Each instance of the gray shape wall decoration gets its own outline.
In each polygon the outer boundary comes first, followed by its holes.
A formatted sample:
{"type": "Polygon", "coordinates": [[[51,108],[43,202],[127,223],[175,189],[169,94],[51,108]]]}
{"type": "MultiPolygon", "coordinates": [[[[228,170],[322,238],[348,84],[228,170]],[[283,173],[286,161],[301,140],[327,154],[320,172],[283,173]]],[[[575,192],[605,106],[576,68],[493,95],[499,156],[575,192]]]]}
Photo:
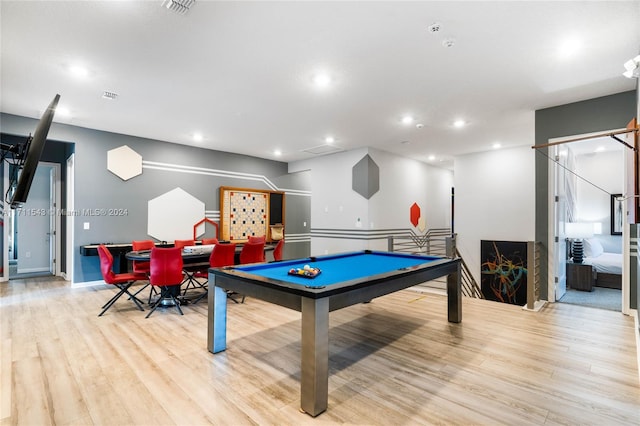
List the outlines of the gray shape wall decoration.
{"type": "Polygon", "coordinates": [[[380,184],[379,179],[379,167],[367,153],[352,169],[352,189],[366,199],[370,199],[379,189],[380,184]]]}

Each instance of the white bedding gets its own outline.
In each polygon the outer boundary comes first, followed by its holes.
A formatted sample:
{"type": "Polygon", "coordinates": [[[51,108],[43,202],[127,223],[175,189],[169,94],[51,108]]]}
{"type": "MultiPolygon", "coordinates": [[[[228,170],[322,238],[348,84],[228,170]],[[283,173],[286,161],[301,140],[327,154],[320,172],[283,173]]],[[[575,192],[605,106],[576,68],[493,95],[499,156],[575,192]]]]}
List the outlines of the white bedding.
{"type": "Polygon", "coordinates": [[[587,257],[584,259],[586,263],[591,263],[595,268],[597,272],[621,275],[622,273],[622,254],[616,253],[605,252],[596,257],[587,257]]]}

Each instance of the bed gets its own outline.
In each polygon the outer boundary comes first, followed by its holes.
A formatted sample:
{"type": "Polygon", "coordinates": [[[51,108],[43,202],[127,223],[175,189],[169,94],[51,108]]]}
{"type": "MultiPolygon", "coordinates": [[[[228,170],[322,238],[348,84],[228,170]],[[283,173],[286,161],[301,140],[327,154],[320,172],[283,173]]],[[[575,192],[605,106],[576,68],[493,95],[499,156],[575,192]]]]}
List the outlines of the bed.
{"type": "Polygon", "coordinates": [[[586,239],[584,242],[585,261],[592,264],[596,268],[597,276],[595,285],[599,287],[604,287],[608,288],[621,289],[622,261],[622,253],[617,253],[605,252],[601,243],[596,239],[586,239]]]}

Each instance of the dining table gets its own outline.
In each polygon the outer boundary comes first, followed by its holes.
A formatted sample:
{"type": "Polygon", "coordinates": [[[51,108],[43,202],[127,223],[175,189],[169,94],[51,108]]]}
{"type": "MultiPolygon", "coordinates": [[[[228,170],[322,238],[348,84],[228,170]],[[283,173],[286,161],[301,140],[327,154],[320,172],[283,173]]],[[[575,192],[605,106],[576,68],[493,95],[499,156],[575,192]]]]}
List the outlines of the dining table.
{"type": "MultiPolygon", "coordinates": [[[[193,280],[197,280],[193,275],[194,271],[207,270],[209,266],[209,259],[213,248],[213,244],[209,249],[199,245],[184,247],[181,251],[183,262],[183,269],[188,278],[184,281],[193,280]]],[[[188,295],[185,294],[181,295],[181,286],[176,286],[174,297],[178,298],[181,303],[194,303],[202,298],[206,296],[206,292],[192,292],[188,295]]],[[[127,260],[149,262],[151,255],[151,250],[128,251],[125,255],[127,260]]],[[[236,243],[234,262],[236,265],[240,264],[239,257],[242,247],[242,243],[236,243]]],[[[265,244],[265,252],[274,250],[275,245],[271,244],[265,244]]],[[[162,303],[163,306],[168,306],[173,304],[170,298],[162,303]]],[[[218,244],[225,244],[229,242],[221,242],[218,244]]]]}

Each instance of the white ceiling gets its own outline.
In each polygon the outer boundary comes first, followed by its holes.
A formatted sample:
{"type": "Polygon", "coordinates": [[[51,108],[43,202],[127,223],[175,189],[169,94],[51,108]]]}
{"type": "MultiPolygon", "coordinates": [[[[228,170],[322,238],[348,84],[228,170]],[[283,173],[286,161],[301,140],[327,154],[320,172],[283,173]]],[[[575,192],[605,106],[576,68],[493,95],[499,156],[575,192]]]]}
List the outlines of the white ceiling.
{"type": "Polygon", "coordinates": [[[322,146],[326,135],[334,135],[339,150],[369,146],[429,162],[428,155],[436,156],[435,164],[449,165],[453,156],[487,150],[497,141],[504,147],[534,145],[534,110],[634,89],[636,81],[622,76],[624,62],[640,53],[640,1],[601,1],[342,2],[198,1],[186,15],[178,15],[162,7],[162,1],[1,1],[1,112],[37,118],[56,93],[61,93],[60,106],[69,110],[69,117],[57,112],[56,122],[285,161],[315,157],[304,150],[322,146]],[[311,82],[318,69],[329,72],[334,82],[330,88],[321,91],[311,82]],[[568,40],[575,40],[580,48],[562,57],[558,48],[568,40]],[[72,65],[86,66],[89,75],[78,79],[68,71],[72,65]],[[412,114],[417,120],[409,126],[399,121],[404,114],[412,114]],[[102,99],[103,90],[118,93],[117,100],[102,99]],[[460,130],[451,125],[459,117],[469,124],[460,130]],[[437,21],[441,31],[432,34],[427,28],[437,21]],[[203,134],[203,142],[193,142],[195,132],[203,134]],[[452,48],[442,45],[448,39],[456,40],[452,48]],[[280,158],[274,155],[275,148],[282,151],[280,158]]]}

